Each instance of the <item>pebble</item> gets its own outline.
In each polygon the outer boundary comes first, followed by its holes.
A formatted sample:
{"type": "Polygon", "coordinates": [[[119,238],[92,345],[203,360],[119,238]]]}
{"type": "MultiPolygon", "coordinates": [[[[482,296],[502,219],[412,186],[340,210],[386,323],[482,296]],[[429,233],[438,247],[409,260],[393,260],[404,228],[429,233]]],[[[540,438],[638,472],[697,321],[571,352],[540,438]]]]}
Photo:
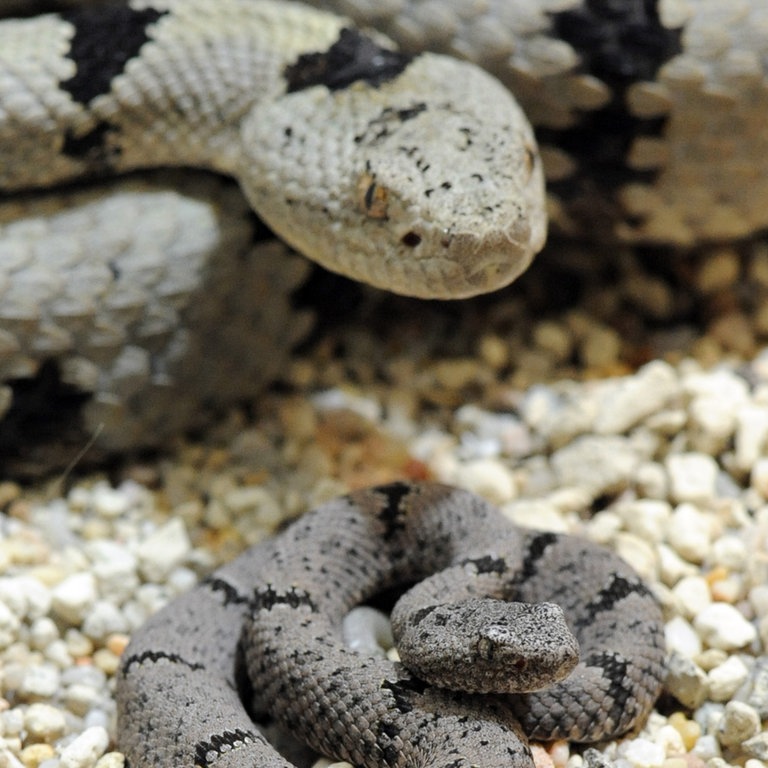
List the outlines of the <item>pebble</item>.
{"type": "Polygon", "coordinates": [[[88,571],[71,575],[58,584],[52,591],[52,607],[54,612],[64,620],[74,625],[79,624],[85,617],[96,601],[97,597],[96,581],[93,574],[88,571]]]}
{"type": "Polygon", "coordinates": [[[716,496],[716,483],[718,475],[718,465],[711,456],[701,453],[689,453],[673,454],[667,457],[665,464],[668,472],[670,485],[670,493],[673,499],[678,502],[708,502],[716,496]]]}
{"type": "Polygon", "coordinates": [[[701,563],[706,557],[709,551],[712,534],[712,521],[692,504],[684,503],[677,506],[670,517],[667,529],[667,540],[671,547],[683,558],[693,563],[701,563]]]}
{"type": "Polygon", "coordinates": [[[764,731],[746,740],[742,744],[742,748],[745,754],[762,761],[768,761],[768,731],[764,731]]]}
{"type": "Polygon", "coordinates": [[[706,673],[691,659],[673,651],[668,655],[666,688],[682,705],[691,709],[696,709],[705,701],[708,694],[708,690],[706,673]]]}
{"type": "Polygon", "coordinates": [[[182,563],[191,550],[191,545],[183,522],[179,519],[171,519],[155,531],[136,547],[136,555],[142,576],[149,581],[162,581],[178,565],[182,563]]]}
{"type": "Polygon", "coordinates": [[[628,486],[635,470],[643,458],[628,439],[618,436],[604,436],[593,435],[578,437],[568,445],[556,451],[551,458],[551,463],[560,485],[587,488],[595,497],[607,494],[616,493],[628,486]]]}
{"type": "Polygon", "coordinates": [[[727,702],[732,698],[748,678],[749,670],[739,656],[730,656],[720,664],[709,670],[707,674],[707,682],[710,698],[717,702],[727,702]]]}
{"type": "Polygon", "coordinates": [[[733,606],[723,603],[713,603],[702,610],[693,620],[693,625],[700,634],[703,640],[712,647],[726,650],[734,650],[742,648],[755,641],[757,637],[757,631],[754,625],[745,619],[743,615],[733,606]]]}
{"type": "Polygon", "coordinates": [[[94,726],[87,729],[62,750],[60,760],[61,768],[91,768],[106,751],[109,744],[109,736],[105,728],[98,726],[94,726]]]}
{"type": "Polygon", "coordinates": [[[594,431],[600,434],[622,434],[650,415],[662,409],[677,393],[679,388],[677,374],[671,365],[662,361],[654,361],[640,368],[634,375],[614,380],[601,399],[593,424],[594,431]]]}
{"type": "Polygon", "coordinates": [[[750,706],[738,701],[730,701],[726,704],[723,716],[718,726],[718,739],[723,746],[734,747],[753,737],[760,731],[761,723],[758,713],[750,706]]]}
{"type": "Polygon", "coordinates": [[[51,742],[63,735],[66,727],[66,720],[63,713],[56,707],[42,703],[30,704],[24,713],[24,726],[30,739],[34,741],[44,741],[51,742]]]}

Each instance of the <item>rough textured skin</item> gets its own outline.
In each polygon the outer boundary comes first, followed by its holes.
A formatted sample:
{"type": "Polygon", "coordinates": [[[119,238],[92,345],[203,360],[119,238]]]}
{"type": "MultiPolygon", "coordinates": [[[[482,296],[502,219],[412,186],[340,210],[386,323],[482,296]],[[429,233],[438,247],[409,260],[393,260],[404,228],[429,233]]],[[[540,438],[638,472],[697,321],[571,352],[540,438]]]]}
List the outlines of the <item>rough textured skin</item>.
{"type": "MultiPolygon", "coordinates": [[[[644,720],[660,691],[664,658],[662,621],[656,602],[634,572],[615,555],[581,539],[517,528],[478,496],[446,486],[396,484],[350,494],[308,513],[275,538],[253,548],[152,618],[133,638],[123,658],[117,689],[120,741],[132,767],[288,766],[257,732],[243,702],[252,703],[252,711],[270,713],[317,750],[360,766],[431,766],[531,768],[532,761],[523,732],[538,739],[598,740],[622,733],[644,720]],[[452,693],[428,685],[399,664],[359,655],[343,646],[340,633],[343,616],[351,607],[382,589],[428,576],[445,567],[449,570],[428,580],[407,602],[425,599],[414,620],[448,610],[445,605],[468,595],[492,597],[490,631],[456,663],[455,675],[474,678],[473,664],[504,650],[497,599],[558,602],[581,648],[581,659],[570,676],[542,691],[501,697],[452,693]]],[[[551,630],[559,631],[559,611],[544,605],[527,639],[551,657],[551,630]]],[[[547,663],[535,656],[517,661],[511,669],[547,663]]],[[[444,649],[451,639],[439,633],[429,639],[444,649]]],[[[563,677],[563,669],[554,669],[554,679],[563,677]]]]}
{"type": "Polygon", "coordinates": [[[205,168],[234,176],[259,216],[288,243],[321,264],[380,287],[417,296],[451,298],[484,292],[507,284],[526,267],[545,239],[542,175],[531,130],[509,92],[476,66],[433,54],[408,58],[352,30],[348,21],[295,3],[270,0],[130,0],[127,4],[0,23],[0,191],[45,187],[83,176],[167,165],[205,168]]]}
{"type": "MultiPolygon", "coordinates": [[[[433,54],[410,57],[352,31],[349,21],[293,3],[264,0],[134,0],[106,8],[66,6],[62,13],[0,21],[0,417],[7,413],[0,436],[0,455],[23,449],[15,471],[48,463],[55,440],[66,464],[93,435],[97,444],[91,456],[138,447],[163,445],[169,437],[202,424],[216,409],[253,393],[274,374],[286,349],[301,337],[309,319],[286,310],[291,290],[302,281],[301,267],[287,266],[284,279],[250,250],[243,204],[218,185],[201,200],[202,184],[179,199],[185,185],[172,182],[178,204],[148,194],[142,202],[135,183],[127,193],[100,189],[88,198],[66,195],[30,205],[28,192],[82,179],[165,166],[198,167],[234,177],[253,208],[285,242],[327,267],[380,287],[424,297],[458,298],[504,286],[525,269],[545,238],[543,175],[531,129],[510,94],[476,66],[433,54]],[[199,354],[223,328],[236,345],[222,344],[217,360],[202,362],[199,354]],[[184,236],[185,222],[200,215],[205,248],[184,236]],[[40,402],[50,402],[67,420],[36,419],[40,402]],[[218,276],[235,271],[243,260],[243,279],[232,278],[226,295],[218,276]],[[253,362],[256,371],[228,374],[243,358],[253,362]],[[188,258],[195,267],[184,274],[177,267],[188,258]],[[170,402],[178,402],[173,418],[164,420],[170,402]],[[229,384],[216,386],[216,368],[229,384]],[[188,372],[204,370],[202,382],[188,372]]],[[[281,247],[270,245],[265,256],[270,266],[281,247]]],[[[33,2],[15,11],[35,11],[33,2]]]]}
{"type": "MultiPolygon", "coordinates": [[[[682,246],[748,236],[768,227],[768,137],[764,128],[768,91],[768,25],[764,0],[627,0],[542,0],[459,3],[436,0],[313,0],[312,4],[344,14],[397,40],[406,51],[437,50],[473,61],[497,76],[516,95],[536,130],[547,180],[548,208],[553,228],[568,235],[682,246]]],[[[168,282],[178,249],[149,251],[157,273],[126,271],[103,297],[73,286],[80,270],[108,271],[115,238],[104,247],[98,220],[134,217],[109,203],[106,216],[88,208],[82,226],[94,232],[63,261],[38,241],[32,248],[5,234],[10,221],[19,221],[17,231],[44,231],[60,199],[48,198],[43,216],[27,213],[26,199],[8,191],[0,200],[0,414],[0,456],[22,449],[21,469],[68,462],[92,435],[91,459],[107,451],[162,444],[180,429],[202,425],[218,408],[258,391],[310,319],[288,314],[288,294],[302,279],[300,266],[268,268],[257,300],[248,304],[249,286],[259,281],[259,252],[249,254],[245,239],[235,248],[254,276],[230,287],[238,318],[220,303],[219,262],[237,263],[215,249],[203,257],[195,276],[168,282]],[[215,390],[185,373],[202,368],[197,352],[226,327],[236,354],[219,356],[226,370],[243,359],[269,362],[253,375],[234,377],[240,384],[215,390]],[[154,329],[158,291],[174,294],[174,307],[154,329]],[[48,431],[28,422],[41,412],[41,403],[56,403],[48,431]],[[185,403],[173,420],[157,425],[170,397],[185,403]],[[275,317],[282,332],[249,321],[262,300],[262,316],[275,317]],[[129,303],[133,310],[126,323],[113,321],[113,305],[129,303]],[[195,312],[203,298],[207,312],[195,312]]],[[[247,121],[245,114],[281,65],[258,54],[264,41],[286,61],[301,50],[318,50],[336,37],[340,22],[301,23],[302,34],[266,34],[252,13],[238,13],[236,29],[226,20],[235,0],[185,0],[187,22],[173,25],[170,0],[137,4],[137,12],[109,17],[110,60],[102,67],[97,60],[98,26],[72,9],[101,5],[95,0],[2,0],[0,16],[64,9],[67,20],[0,21],[0,163],[8,186],[51,185],[59,175],[167,160],[239,171],[247,166],[234,135],[247,126],[258,146],[254,163],[275,157],[265,150],[280,138],[267,120],[247,121]],[[200,30],[225,42],[201,46],[200,30]]],[[[385,172],[372,179],[357,167],[345,176],[361,182],[349,207],[325,194],[333,229],[349,237],[345,247],[320,256],[327,262],[370,242],[344,215],[363,206],[365,222],[381,233],[381,213],[393,214],[385,172]]],[[[278,195],[258,184],[251,197],[274,201],[270,216],[284,217],[285,190],[295,190],[294,171],[325,186],[346,155],[335,143],[329,153],[335,168],[303,163],[289,153],[287,166],[274,165],[278,195]]],[[[480,96],[481,115],[507,99],[482,80],[477,91],[446,71],[417,85],[432,97],[449,84],[454,104],[480,96]]],[[[334,113],[334,97],[313,103],[293,139],[315,150],[334,113]]],[[[233,229],[243,229],[240,203],[220,202],[216,191],[207,206],[223,243],[233,229]],[[224,219],[235,208],[234,226],[224,219]]],[[[422,153],[400,157],[381,144],[381,156],[405,163],[392,168],[396,178],[425,165],[422,153]]],[[[397,273],[413,256],[413,246],[397,241],[408,261],[395,261],[396,278],[407,291],[421,292],[414,274],[397,273]]],[[[300,217],[301,224],[280,230],[288,241],[305,248],[316,231],[300,217]]],[[[370,281],[385,283],[383,258],[369,269],[338,260],[337,269],[366,272],[370,281]]],[[[430,153],[447,146],[440,114],[435,141],[426,141],[430,153]]],[[[495,261],[466,276],[476,292],[495,261]]],[[[494,170],[502,173],[514,166],[495,154],[494,170]]],[[[421,115],[397,125],[402,131],[415,129],[421,115]]],[[[394,79],[388,87],[405,97],[408,91],[394,79]]],[[[270,114],[284,119],[279,98],[270,114]]],[[[360,83],[337,98],[351,100],[360,83]]],[[[542,227],[533,226],[532,241],[541,239],[542,227]]],[[[171,214],[166,234],[179,230],[171,214]]],[[[431,175],[440,166],[430,154],[431,175]]],[[[254,9],[260,0],[239,0],[254,9]]]]}

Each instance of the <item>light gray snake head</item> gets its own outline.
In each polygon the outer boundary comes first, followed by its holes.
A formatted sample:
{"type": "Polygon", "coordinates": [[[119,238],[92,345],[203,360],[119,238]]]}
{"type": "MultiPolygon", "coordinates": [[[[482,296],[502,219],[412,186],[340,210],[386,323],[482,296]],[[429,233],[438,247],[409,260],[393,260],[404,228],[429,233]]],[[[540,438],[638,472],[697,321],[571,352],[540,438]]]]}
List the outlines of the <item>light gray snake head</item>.
{"type": "Polygon", "coordinates": [[[249,171],[236,174],[254,208],[279,235],[296,248],[333,271],[403,294],[429,298],[460,298],[494,290],[510,283],[526,268],[545,240],[544,180],[533,134],[520,108],[502,85],[477,67],[442,56],[424,54],[408,62],[397,76],[375,85],[362,80],[329,91],[326,83],[303,84],[259,108],[243,123],[242,138],[249,171]]]}
{"type": "Polygon", "coordinates": [[[572,672],[579,660],[579,644],[568,626],[561,607],[551,602],[531,604],[484,598],[472,598],[463,602],[432,605],[393,621],[400,658],[406,666],[420,678],[440,687],[474,693],[519,693],[539,690],[562,680],[572,672]]]}

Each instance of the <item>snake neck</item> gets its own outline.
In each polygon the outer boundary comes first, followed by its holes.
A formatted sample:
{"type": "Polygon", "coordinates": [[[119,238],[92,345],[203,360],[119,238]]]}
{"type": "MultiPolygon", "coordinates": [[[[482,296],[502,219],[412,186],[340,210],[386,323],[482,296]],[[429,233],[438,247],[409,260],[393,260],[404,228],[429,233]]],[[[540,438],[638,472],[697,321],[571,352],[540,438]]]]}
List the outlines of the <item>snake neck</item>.
{"type": "Polygon", "coordinates": [[[342,21],[317,12],[294,14],[281,3],[240,0],[156,0],[148,3],[129,2],[110,8],[83,8],[61,14],[0,21],[0,190],[42,187],[87,176],[100,176],[159,166],[193,166],[231,174],[243,163],[239,126],[244,116],[285,91],[283,71],[302,54],[335,41],[342,21]]]}

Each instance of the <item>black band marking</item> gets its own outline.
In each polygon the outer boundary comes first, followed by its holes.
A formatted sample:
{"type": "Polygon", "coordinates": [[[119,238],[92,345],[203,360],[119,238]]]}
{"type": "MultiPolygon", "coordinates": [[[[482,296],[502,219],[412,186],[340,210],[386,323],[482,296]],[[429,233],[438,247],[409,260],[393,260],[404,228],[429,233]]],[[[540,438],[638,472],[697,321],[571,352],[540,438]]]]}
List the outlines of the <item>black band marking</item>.
{"type": "Polygon", "coordinates": [[[403,72],[412,60],[411,56],[382,47],[356,29],[343,28],[338,39],[327,51],[303,54],[293,63],[286,67],[283,74],[287,83],[287,93],[295,92],[320,84],[331,90],[340,90],[358,81],[364,81],[371,85],[376,86],[393,79],[403,72]]]}
{"type": "Polygon", "coordinates": [[[208,587],[211,591],[224,593],[224,606],[233,605],[247,605],[251,603],[250,597],[243,595],[236,590],[236,588],[221,578],[211,576],[203,580],[201,584],[208,587]]]}
{"type": "Polygon", "coordinates": [[[644,584],[638,581],[628,579],[618,574],[613,574],[609,583],[599,591],[591,601],[584,606],[582,618],[574,622],[574,630],[594,623],[597,614],[608,612],[614,609],[619,602],[628,596],[634,594],[644,597],[652,598],[650,591],[644,584]]]}
{"type": "Polygon", "coordinates": [[[405,528],[405,513],[402,507],[402,500],[410,494],[413,489],[411,485],[401,482],[396,482],[381,486],[373,489],[375,493],[383,495],[387,502],[377,517],[386,525],[383,535],[384,540],[388,541],[405,528]]]}
{"type": "Polygon", "coordinates": [[[225,753],[256,741],[264,742],[263,738],[255,732],[248,730],[237,729],[230,731],[225,731],[220,734],[215,734],[208,740],[199,742],[194,746],[195,766],[201,768],[207,768],[215,763],[218,757],[225,753]]]}
{"type": "Polygon", "coordinates": [[[135,11],[124,4],[93,9],[78,9],[60,13],[61,18],[74,26],[75,32],[70,45],[68,56],[77,65],[74,77],[60,83],[60,87],[71,95],[74,101],[86,105],[96,96],[110,92],[112,80],[123,71],[126,63],[137,55],[142,46],[149,40],[148,28],[167,12],[151,8],[135,11]]]}
{"type": "Polygon", "coordinates": [[[251,602],[251,607],[253,612],[264,610],[268,611],[277,605],[286,605],[292,608],[309,607],[313,612],[317,612],[317,608],[307,591],[292,588],[283,592],[278,592],[270,585],[255,590],[251,602]]]}
{"type": "Polygon", "coordinates": [[[122,666],[122,675],[126,676],[132,666],[142,664],[148,661],[154,663],[163,660],[182,665],[193,671],[204,670],[205,666],[202,664],[188,661],[177,654],[158,651],[144,651],[144,652],[129,656],[124,662],[122,666]]]}
{"type": "MultiPolygon", "coordinates": [[[[643,119],[634,116],[628,111],[626,98],[629,87],[639,81],[655,81],[660,67],[682,51],[682,30],[663,27],[658,12],[658,0],[583,0],[580,8],[550,14],[553,37],[567,41],[578,54],[582,63],[578,70],[596,76],[611,89],[612,99],[601,109],[582,113],[577,124],[564,130],[543,128],[536,131],[541,144],[550,144],[565,150],[579,165],[575,175],[549,185],[554,192],[568,201],[576,200],[589,192],[589,199],[594,200],[594,184],[599,185],[606,207],[612,207],[616,189],[629,182],[650,182],[656,177],[656,171],[634,171],[627,166],[627,154],[635,138],[641,135],[659,136],[666,122],[661,118],[643,119]]],[[[597,209],[592,215],[600,216],[603,211],[597,209]]]]}

